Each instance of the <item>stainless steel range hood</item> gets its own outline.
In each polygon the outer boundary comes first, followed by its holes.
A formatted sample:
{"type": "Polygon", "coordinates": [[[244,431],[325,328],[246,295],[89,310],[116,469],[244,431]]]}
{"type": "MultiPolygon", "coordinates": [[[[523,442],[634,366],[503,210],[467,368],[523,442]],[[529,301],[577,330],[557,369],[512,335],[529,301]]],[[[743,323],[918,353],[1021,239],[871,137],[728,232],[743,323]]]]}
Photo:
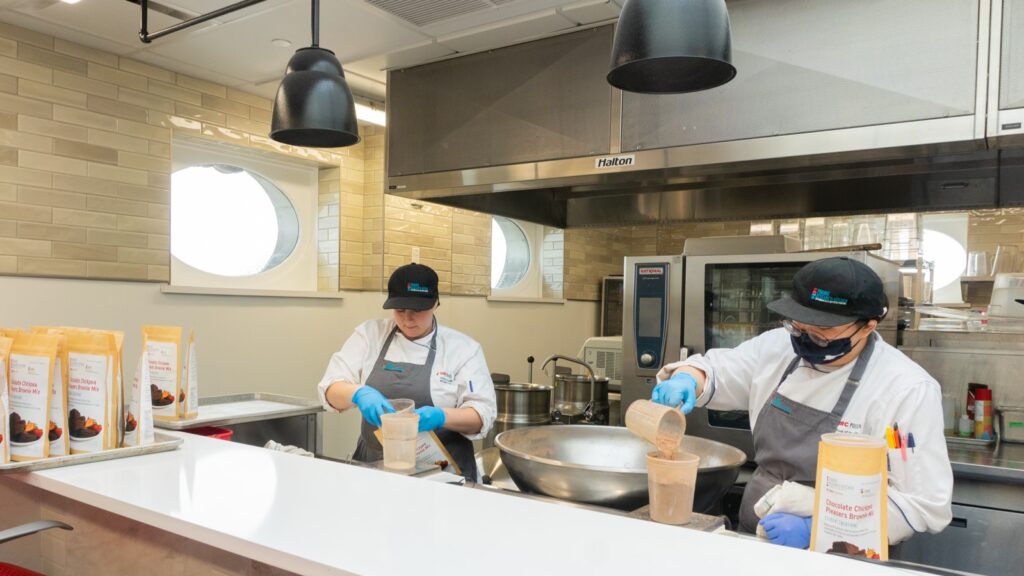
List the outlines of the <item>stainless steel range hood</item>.
{"type": "Polygon", "coordinates": [[[988,70],[990,37],[989,1],[953,0],[942,10],[927,10],[928,0],[883,5],[862,0],[843,2],[839,18],[832,3],[821,6],[795,0],[752,0],[730,3],[738,78],[725,87],[696,95],[648,96],[618,92],[604,82],[613,28],[607,26],[389,73],[387,193],[561,227],[606,226],[694,220],[751,219],[849,213],[944,210],[1024,205],[1024,194],[1014,186],[1000,190],[1000,170],[1021,170],[1016,152],[991,150],[986,139],[986,108],[990,91],[988,70]],[[816,16],[806,11],[827,11],[805,53],[788,52],[793,20],[816,16]],[[847,54],[875,50],[878,44],[889,51],[914,50],[870,63],[882,72],[849,65],[847,54]],[[818,56],[831,48],[819,36],[842,35],[856,32],[857,43],[837,48],[834,56],[818,56]],[[881,29],[865,37],[868,22],[885,22],[881,29]],[[949,63],[935,63],[949,49],[949,63]],[[764,64],[768,56],[787,62],[764,64]]]}

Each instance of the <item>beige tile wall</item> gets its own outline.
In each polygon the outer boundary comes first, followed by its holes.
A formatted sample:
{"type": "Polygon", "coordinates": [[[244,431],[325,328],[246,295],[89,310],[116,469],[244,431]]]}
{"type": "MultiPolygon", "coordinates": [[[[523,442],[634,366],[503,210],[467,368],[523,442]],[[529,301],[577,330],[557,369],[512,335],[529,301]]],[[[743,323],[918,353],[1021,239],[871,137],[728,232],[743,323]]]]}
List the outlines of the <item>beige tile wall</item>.
{"type": "Polygon", "coordinates": [[[968,250],[983,250],[988,252],[990,257],[994,256],[997,248],[1000,244],[1017,246],[1020,250],[1024,252],[1024,208],[1009,208],[998,210],[987,210],[973,211],[969,213],[968,244],[968,250]]]}
{"type": "Polygon", "coordinates": [[[318,228],[317,232],[318,252],[318,291],[339,291],[340,249],[340,225],[341,219],[340,210],[341,168],[325,168],[318,171],[318,228]]]}
{"type": "MultiPolygon", "coordinates": [[[[157,281],[169,280],[169,192],[172,137],[183,133],[316,161],[338,169],[341,184],[364,181],[361,153],[351,149],[333,150],[302,149],[273,142],[268,137],[272,103],[266,99],[0,22],[0,179],[0,273],[157,281]]],[[[327,266],[331,265],[332,254],[326,254],[327,266]]]]}

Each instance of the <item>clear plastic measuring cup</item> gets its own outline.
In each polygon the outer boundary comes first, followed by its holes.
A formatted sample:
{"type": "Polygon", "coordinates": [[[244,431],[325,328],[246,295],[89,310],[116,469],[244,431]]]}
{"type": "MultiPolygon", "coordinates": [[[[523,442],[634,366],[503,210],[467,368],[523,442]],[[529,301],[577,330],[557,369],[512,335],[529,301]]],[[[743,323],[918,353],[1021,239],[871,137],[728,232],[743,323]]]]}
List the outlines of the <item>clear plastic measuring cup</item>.
{"type": "Polygon", "coordinates": [[[643,438],[657,447],[659,451],[667,455],[677,452],[684,436],[686,427],[686,420],[681,411],[675,408],[658,404],[648,400],[637,400],[630,405],[625,416],[625,424],[628,430],[634,434],[643,438]]]}
{"type": "Polygon", "coordinates": [[[696,481],[700,458],[695,454],[678,452],[670,458],[665,457],[658,452],[647,453],[648,482],[650,501],[650,516],[653,521],[667,524],[680,525],[688,523],[692,514],[696,481]]]}

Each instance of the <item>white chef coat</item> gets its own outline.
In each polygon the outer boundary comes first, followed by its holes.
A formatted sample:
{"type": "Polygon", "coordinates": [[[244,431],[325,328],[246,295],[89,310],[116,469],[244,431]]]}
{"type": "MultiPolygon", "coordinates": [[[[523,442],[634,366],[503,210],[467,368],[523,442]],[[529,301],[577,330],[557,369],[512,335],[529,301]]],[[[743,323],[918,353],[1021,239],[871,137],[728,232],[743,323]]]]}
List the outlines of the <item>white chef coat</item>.
{"type": "MultiPolygon", "coordinates": [[[[435,360],[431,372],[430,392],[433,404],[440,408],[472,407],[479,413],[483,425],[479,433],[465,436],[471,440],[486,437],[496,417],[496,401],[494,388],[481,346],[468,336],[438,323],[435,360]]],[[[397,324],[392,319],[373,319],[360,324],[338,352],[332,355],[325,373],[318,386],[319,398],[328,412],[339,412],[326,401],[326,390],[334,381],[343,381],[363,385],[371,372],[387,337],[397,324]]],[[[398,329],[384,358],[389,361],[422,364],[426,362],[433,331],[416,340],[409,340],[398,329]]]]}
{"type": "MultiPolygon", "coordinates": [[[[951,505],[953,478],[944,437],[940,386],[927,372],[895,348],[878,338],[862,379],[837,428],[838,432],[859,433],[884,438],[886,427],[898,423],[900,431],[913,433],[916,446],[904,465],[894,466],[889,479],[888,535],[891,543],[901,542],[916,532],[940,532],[952,520],[951,505]]],[[[762,334],[732,349],[714,349],[665,366],[657,375],[659,381],[669,378],[675,369],[685,364],[699,368],[708,376],[704,391],[697,399],[697,405],[717,410],[748,410],[753,428],[761,409],[768,400],[795,355],[789,334],[780,328],[762,334]]],[[[802,360],[800,366],[780,385],[779,392],[794,401],[827,412],[833,409],[853,368],[855,361],[834,369],[823,366],[815,368],[802,360]]]]}

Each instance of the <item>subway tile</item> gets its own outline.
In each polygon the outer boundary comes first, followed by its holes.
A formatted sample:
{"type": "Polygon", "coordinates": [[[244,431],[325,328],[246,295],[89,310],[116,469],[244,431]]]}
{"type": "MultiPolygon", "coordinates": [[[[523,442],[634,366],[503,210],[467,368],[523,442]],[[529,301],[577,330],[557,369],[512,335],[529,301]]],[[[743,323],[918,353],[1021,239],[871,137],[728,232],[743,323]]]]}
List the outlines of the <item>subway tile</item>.
{"type": "Polygon", "coordinates": [[[17,257],[4,255],[0,257],[0,274],[13,274],[17,272],[17,257]]]}
{"type": "MultiPolygon", "coordinates": [[[[40,258],[20,257],[18,260],[18,274],[23,275],[55,276],[60,277],[84,277],[86,273],[86,262],[71,260],[62,260],[51,258],[40,258]]],[[[61,572],[53,572],[53,568],[48,568],[50,574],[57,574],[61,572]]]]}
{"type": "Polygon", "coordinates": [[[269,125],[272,123],[272,111],[268,110],[263,110],[255,108],[250,108],[249,118],[258,123],[269,125]]]}
{"type": "Polygon", "coordinates": [[[122,183],[140,185],[148,185],[148,176],[145,171],[104,164],[90,162],[88,165],[88,176],[101,179],[122,183]]]}
{"type": "Polygon", "coordinates": [[[155,81],[150,81],[148,87],[148,92],[154,94],[168,98],[175,101],[188,103],[195,105],[201,105],[202,101],[202,96],[200,92],[166,83],[155,81]]]}
{"type": "Polygon", "coordinates": [[[91,278],[123,279],[134,280],[148,280],[148,269],[147,265],[135,264],[111,263],[90,261],[86,263],[88,267],[87,276],[91,278]]]}
{"type": "Polygon", "coordinates": [[[89,47],[58,38],[54,38],[53,50],[58,53],[70,55],[106,66],[111,67],[116,67],[118,62],[118,57],[111,53],[89,47]]]}
{"type": "Polygon", "coordinates": [[[201,133],[203,123],[197,120],[176,115],[154,111],[150,111],[148,120],[148,124],[152,127],[157,128],[172,129],[177,131],[181,134],[190,132],[197,133],[201,133]]]}
{"type": "Polygon", "coordinates": [[[144,92],[137,91],[125,88],[118,88],[116,98],[120,101],[139,106],[147,109],[159,111],[166,113],[173,113],[175,106],[174,100],[144,92]]]}
{"type": "Polygon", "coordinates": [[[18,166],[18,149],[10,146],[0,146],[0,165],[14,166],[18,166]]]}
{"type": "Polygon", "coordinates": [[[148,204],[144,202],[140,202],[116,198],[112,198],[103,196],[88,196],[87,209],[96,212],[104,212],[134,216],[148,216],[148,204]]]}
{"type": "Polygon", "coordinates": [[[214,96],[209,94],[203,94],[201,102],[203,107],[210,110],[214,110],[238,116],[248,117],[250,113],[250,106],[226,98],[214,96]]]}
{"type": "Polygon", "coordinates": [[[157,188],[146,186],[139,186],[123,184],[118,184],[116,194],[118,197],[154,203],[165,204],[170,204],[170,193],[168,189],[164,188],[157,188]]]}
{"type": "Polygon", "coordinates": [[[147,217],[152,218],[166,220],[170,220],[170,206],[165,204],[157,204],[149,203],[147,206],[147,217]]]}
{"type": "MultiPolygon", "coordinates": [[[[149,155],[164,158],[170,158],[171,154],[171,147],[167,144],[150,141],[148,147],[148,151],[149,155]]],[[[144,150],[139,152],[145,152],[144,150]]]]}
{"type": "Polygon", "coordinates": [[[116,187],[116,183],[106,180],[73,175],[58,174],[54,174],[53,179],[52,188],[62,190],[73,192],[112,196],[117,196],[116,187]]]}
{"type": "Polygon", "coordinates": [[[226,124],[229,128],[263,136],[269,134],[271,125],[253,121],[247,118],[230,115],[226,117],[226,124]]]}
{"type": "Polygon", "coordinates": [[[170,255],[168,251],[120,247],[118,250],[118,261],[123,263],[148,264],[166,266],[169,262],[170,255]]]}
{"type": "Polygon", "coordinates": [[[20,43],[26,43],[48,49],[54,48],[54,38],[49,35],[24,28],[4,22],[0,22],[0,37],[3,37],[14,40],[20,43]]]}
{"type": "Polygon", "coordinates": [[[18,187],[13,184],[8,184],[0,184],[0,201],[13,202],[17,200],[18,191],[18,187]]]}
{"type": "MultiPolygon", "coordinates": [[[[140,123],[125,119],[118,119],[116,131],[119,133],[161,142],[170,143],[171,133],[169,127],[153,126],[146,124],[140,123]]],[[[151,112],[150,117],[153,117],[151,112]]]]}
{"type": "Polygon", "coordinates": [[[117,215],[117,227],[118,231],[137,232],[151,234],[167,234],[169,230],[169,221],[165,220],[139,217],[117,215]]]}
{"type": "Polygon", "coordinates": [[[97,162],[112,164],[116,164],[118,160],[118,151],[111,148],[84,143],[71,141],[57,138],[53,142],[53,152],[55,155],[64,156],[97,162]]]}
{"type": "Polygon", "coordinates": [[[119,61],[119,68],[124,71],[139,75],[145,76],[160,81],[170,83],[174,83],[174,72],[127,58],[122,57],[119,61]]]}
{"type": "Polygon", "coordinates": [[[19,186],[17,189],[17,199],[19,203],[26,204],[75,209],[85,209],[87,205],[86,195],[73,192],[68,192],[46,188],[41,188],[26,186],[19,186]]]}
{"type": "Polygon", "coordinates": [[[57,121],[110,131],[116,129],[118,121],[108,115],[59,105],[55,105],[53,111],[53,119],[57,121]]]}
{"type": "Polygon", "coordinates": [[[49,187],[52,183],[52,176],[50,172],[24,168],[20,167],[0,166],[0,182],[28,185],[32,186],[49,187]]]}
{"type": "Polygon", "coordinates": [[[11,94],[17,94],[18,88],[18,79],[17,77],[5,74],[0,74],[0,92],[11,94]]]}
{"type": "Polygon", "coordinates": [[[16,59],[0,56],[0,72],[21,78],[48,84],[52,82],[52,71],[50,68],[27,62],[23,62],[16,59]]]}
{"type": "Polygon", "coordinates": [[[117,100],[105,98],[99,96],[89,95],[87,106],[88,110],[104,115],[117,117],[144,123],[148,121],[148,110],[145,108],[117,100]]]}
{"type": "Polygon", "coordinates": [[[116,98],[118,91],[118,87],[114,85],[104,82],[90,79],[86,77],[68,73],[59,70],[55,70],[53,76],[53,85],[59,87],[108,98],[116,98]]]}
{"type": "Polygon", "coordinates": [[[40,102],[33,99],[22,97],[15,94],[0,93],[0,110],[5,111],[42,118],[52,118],[53,104],[46,102],[40,102]]]}
{"type": "Polygon", "coordinates": [[[18,237],[32,239],[71,242],[86,242],[86,229],[81,227],[25,222],[18,222],[18,237]]]}
{"type": "Polygon", "coordinates": [[[15,202],[0,202],[0,213],[6,219],[12,220],[48,223],[52,221],[52,211],[50,207],[28,205],[15,202]]]}
{"type": "Polygon", "coordinates": [[[94,229],[90,228],[87,232],[88,243],[92,245],[125,246],[144,248],[149,246],[147,234],[94,229]]]}
{"type": "Polygon", "coordinates": [[[60,224],[82,226],[92,228],[117,229],[117,215],[87,211],[53,208],[53,224],[60,224]]]}
{"type": "Polygon", "coordinates": [[[249,135],[243,132],[205,123],[202,126],[202,135],[210,136],[218,140],[224,141],[239,145],[248,147],[249,141],[249,135]]]}
{"type": "Polygon", "coordinates": [[[179,116],[216,124],[221,125],[225,124],[225,113],[178,102],[180,103],[176,103],[175,113],[179,116]]]}
{"type": "Polygon", "coordinates": [[[183,87],[222,98],[226,98],[226,86],[177,73],[176,78],[177,85],[183,87]]]}
{"type": "Polygon", "coordinates": [[[24,79],[19,79],[18,86],[18,93],[20,96],[36,100],[42,100],[71,106],[84,107],[86,102],[86,94],[80,92],[33,81],[24,79]]]}
{"type": "Polygon", "coordinates": [[[88,65],[88,77],[133,89],[145,91],[148,87],[148,79],[140,75],[127,72],[110,67],[91,62],[88,65]]]}
{"type": "Polygon", "coordinates": [[[227,98],[246,104],[253,108],[271,111],[273,107],[273,101],[261,96],[242,91],[235,88],[227,87],[227,98]]]}
{"type": "Polygon", "coordinates": [[[158,158],[147,155],[122,151],[118,153],[117,164],[122,167],[138,169],[153,172],[159,172],[168,173],[171,168],[171,163],[169,159],[163,158],[158,158]]]}
{"type": "Polygon", "coordinates": [[[148,242],[147,247],[150,249],[155,250],[170,251],[170,243],[169,236],[165,235],[160,235],[150,234],[148,237],[148,242]]]}
{"type": "Polygon", "coordinates": [[[147,186],[155,188],[169,190],[171,186],[171,177],[169,173],[165,173],[147,172],[147,186]]]}
{"type": "Polygon", "coordinates": [[[43,257],[49,257],[51,254],[51,242],[42,240],[23,239],[11,238],[0,238],[0,254],[16,256],[43,257]]]}
{"type": "Polygon", "coordinates": [[[154,281],[169,282],[170,278],[170,266],[147,265],[148,275],[148,280],[154,281]]]}
{"type": "MultiPolygon", "coordinates": [[[[138,138],[117,133],[93,129],[88,129],[87,142],[92,145],[110,149],[144,153],[149,151],[151,142],[142,138],[138,138]]],[[[116,163],[116,152],[114,162],[116,163]]]]}
{"type": "Polygon", "coordinates": [[[71,124],[49,120],[32,116],[18,115],[18,131],[82,142],[88,141],[88,128],[71,124]]]}
{"type": "Polygon", "coordinates": [[[88,74],[88,64],[86,60],[66,55],[43,49],[26,44],[19,44],[17,51],[17,58],[22,61],[41,65],[55,70],[61,70],[81,75],[88,74]]]}
{"type": "Polygon", "coordinates": [[[18,163],[20,167],[60,173],[80,175],[86,175],[88,170],[88,163],[82,160],[24,150],[19,152],[18,163]]]}
{"type": "Polygon", "coordinates": [[[61,258],[77,260],[88,260],[112,262],[117,262],[118,254],[118,248],[115,246],[107,246],[79,243],[54,242],[52,248],[54,258],[61,258]]]}
{"type": "Polygon", "coordinates": [[[13,58],[17,58],[18,43],[12,39],[0,37],[0,56],[3,56],[13,58]]]}

